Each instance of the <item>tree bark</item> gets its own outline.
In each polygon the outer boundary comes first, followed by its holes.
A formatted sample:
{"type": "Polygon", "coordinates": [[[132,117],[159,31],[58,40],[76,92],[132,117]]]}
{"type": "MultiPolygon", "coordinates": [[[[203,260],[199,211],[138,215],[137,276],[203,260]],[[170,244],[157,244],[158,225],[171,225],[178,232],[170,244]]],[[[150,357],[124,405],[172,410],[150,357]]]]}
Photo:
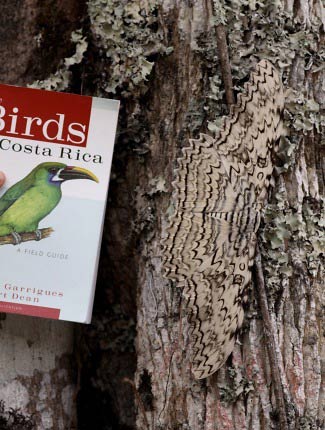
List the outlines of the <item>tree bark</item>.
{"type": "MultiPolygon", "coordinates": [[[[209,2],[194,2],[190,3],[164,1],[161,12],[162,25],[175,51],[168,58],[157,62],[150,88],[148,115],[150,157],[146,157],[144,171],[139,172],[138,214],[148,205],[154,213],[154,223],[149,235],[142,237],[138,287],[137,314],[137,364],[136,381],[140,399],[136,399],[137,405],[137,428],[214,430],[219,429],[281,429],[324,428],[324,354],[323,331],[324,317],[320,252],[315,259],[313,272],[307,255],[298,251],[307,245],[309,216],[304,213],[307,206],[311,217],[320,221],[320,199],[324,185],[320,161],[320,128],[316,121],[310,126],[299,127],[293,118],[286,118],[286,122],[291,126],[289,139],[296,151],[285,159],[282,175],[276,177],[270,195],[270,204],[275,206],[274,219],[285,215],[287,224],[289,215],[298,217],[302,223],[299,229],[287,226],[286,237],[279,248],[269,238],[270,218],[266,217],[261,231],[262,255],[268,295],[268,307],[278,361],[279,379],[273,380],[261,312],[254,289],[250,292],[250,304],[243,329],[231,358],[217,374],[203,381],[194,380],[190,371],[188,324],[182,308],[181,292],[162,278],[161,255],[161,237],[167,222],[172,180],[179,148],[186,146],[189,137],[196,137],[199,131],[206,131],[208,120],[213,121],[213,108],[219,117],[226,108],[210,104],[209,97],[214,96],[211,80],[215,74],[220,76],[218,46],[209,2]],[[143,199],[151,178],[165,178],[167,193],[151,194],[147,202],[143,199]],[[289,276],[283,275],[284,267],[279,264],[271,272],[270,267],[286,253],[288,257],[287,265],[293,269],[289,276]],[[281,393],[285,415],[285,421],[276,399],[281,393]],[[284,193],[283,203],[278,204],[277,193],[284,193]],[[275,253],[271,262],[272,245],[275,253]]],[[[304,97],[324,106],[324,93],[320,86],[324,76],[314,59],[323,37],[319,3],[303,1],[298,3],[280,2],[276,5],[259,6],[253,2],[248,7],[229,1],[225,16],[234,86],[236,92],[255,61],[262,58],[270,58],[282,71],[286,86],[302,93],[304,97]],[[305,38],[315,37],[311,58],[306,55],[298,39],[303,33],[305,38]],[[232,20],[242,12],[237,23],[232,20]]],[[[310,247],[314,256],[316,246],[317,239],[310,247]]],[[[288,101],[286,116],[292,107],[288,101]]],[[[318,228],[316,236],[324,234],[318,228]]],[[[308,107],[303,116],[309,116],[308,107]]]]}

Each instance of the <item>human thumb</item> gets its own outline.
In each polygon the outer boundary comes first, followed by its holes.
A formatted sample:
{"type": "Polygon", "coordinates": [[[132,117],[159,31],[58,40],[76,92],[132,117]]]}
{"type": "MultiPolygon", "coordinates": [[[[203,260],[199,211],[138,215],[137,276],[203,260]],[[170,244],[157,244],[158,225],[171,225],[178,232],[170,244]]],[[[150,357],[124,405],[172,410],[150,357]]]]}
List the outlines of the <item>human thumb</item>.
{"type": "Polygon", "coordinates": [[[6,178],[4,173],[0,171],[0,187],[2,187],[5,182],[6,178]]]}

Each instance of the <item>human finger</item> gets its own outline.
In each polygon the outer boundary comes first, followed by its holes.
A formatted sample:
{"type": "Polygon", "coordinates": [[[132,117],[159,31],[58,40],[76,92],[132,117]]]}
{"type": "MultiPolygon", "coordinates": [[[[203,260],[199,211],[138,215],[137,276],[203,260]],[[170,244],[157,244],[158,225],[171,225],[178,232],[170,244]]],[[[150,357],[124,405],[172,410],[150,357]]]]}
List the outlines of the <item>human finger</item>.
{"type": "Polygon", "coordinates": [[[5,175],[4,173],[0,171],[0,187],[2,187],[5,182],[6,178],[5,179],[5,175]]]}

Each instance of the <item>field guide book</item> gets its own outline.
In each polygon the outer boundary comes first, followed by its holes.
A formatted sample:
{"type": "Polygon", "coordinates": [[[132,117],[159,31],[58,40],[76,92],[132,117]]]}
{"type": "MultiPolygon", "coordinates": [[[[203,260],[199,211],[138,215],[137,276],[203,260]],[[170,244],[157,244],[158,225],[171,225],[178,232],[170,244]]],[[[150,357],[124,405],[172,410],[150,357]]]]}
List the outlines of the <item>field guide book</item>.
{"type": "Polygon", "coordinates": [[[91,318],[108,186],[118,115],[119,101],[5,85],[0,85],[0,170],[6,174],[6,183],[0,190],[0,312],[12,313],[86,323],[90,322],[91,318]]]}

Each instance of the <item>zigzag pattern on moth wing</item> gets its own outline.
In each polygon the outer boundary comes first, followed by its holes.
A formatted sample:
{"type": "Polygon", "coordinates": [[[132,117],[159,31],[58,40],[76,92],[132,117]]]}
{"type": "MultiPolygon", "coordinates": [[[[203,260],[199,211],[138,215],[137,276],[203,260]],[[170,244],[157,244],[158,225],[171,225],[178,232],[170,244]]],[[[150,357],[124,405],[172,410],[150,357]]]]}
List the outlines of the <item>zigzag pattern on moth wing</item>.
{"type": "MultiPolygon", "coordinates": [[[[210,239],[211,234],[206,223],[196,222],[193,210],[197,204],[198,198],[205,207],[210,199],[210,195],[218,193],[215,198],[225,201],[221,196],[224,192],[225,187],[229,185],[229,181],[225,181],[226,176],[217,157],[211,156],[210,152],[206,158],[205,148],[211,146],[212,137],[202,136],[199,140],[191,141],[197,146],[193,156],[187,148],[184,150],[185,156],[180,162],[179,172],[187,172],[187,165],[191,164],[191,171],[200,177],[200,185],[204,187],[203,195],[198,197],[196,187],[191,188],[187,185],[187,190],[192,190],[186,194],[181,194],[184,187],[182,180],[185,175],[181,173],[176,181],[177,209],[171,220],[170,235],[166,237],[167,249],[164,254],[168,257],[165,267],[170,271],[168,277],[177,281],[178,285],[184,287],[184,296],[187,300],[187,308],[189,312],[189,318],[192,324],[192,329],[194,344],[194,352],[197,345],[205,345],[205,339],[209,337],[209,323],[212,295],[210,285],[197,269],[202,263],[201,256],[207,253],[204,251],[206,241],[210,239]],[[213,175],[215,182],[211,181],[210,170],[213,165],[220,170],[219,175],[213,175]],[[201,321],[204,321],[204,329],[201,329],[201,321]],[[188,249],[187,255],[183,250],[188,249]],[[169,237],[174,239],[169,242],[169,237]],[[194,168],[194,157],[196,159],[194,168]],[[199,158],[196,157],[199,152],[199,158]],[[203,178],[207,179],[206,183],[203,178]]],[[[189,183],[197,184],[196,177],[190,177],[189,183]]]]}
{"type": "MultiPolygon", "coordinates": [[[[179,160],[179,167],[176,172],[176,179],[174,183],[174,190],[173,198],[176,203],[174,215],[171,218],[165,241],[168,252],[166,260],[165,268],[168,274],[176,274],[176,281],[182,281],[182,272],[174,264],[173,260],[180,258],[185,263],[183,250],[188,238],[187,233],[190,233],[192,213],[197,205],[197,201],[201,201],[206,205],[212,197],[218,200],[221,196],[227,183],[220,161],[215,157],[211,157],[211,153],[205,154],[205,148],[211,143],[212,138],[205,136],[198,140],[191,140],[191,144],[195,145],[195,150],[191,153],[191,147],[183,149],[184,157],[179,160]],[[209,172],[214,168],[216,175],[212,176],[209,172]],[[172,236],[173,242],[168,241],[172,236]],[[182,213],[186,211],[186,218],[182,213]],[[196,180],[200,175],[200,181],[196,180]],[[190,171],[188,168],[189,164],[191,167],[190,171]]],[[[185,271],[184,275],[187,276],[191,267],[185,267],[185,271]]],[[[191,258],[188,263],[191,263],[191,258]]]]}
{"type": "MultiPolygon", "coordinates": [[[[247,244],[246,261],[245,267],[247,271],[245,279],[234,300],[231,302],[229,293],[235,290],[233,282],[228,282],[228,288],[225,295],[228,300],[228,314],[223,315],[223,318],[230,318],[227,330],[222,331],[219,326],[222,319],[222,315],[215,314],[218,318],[213,318],[219,325],[215,330],[209,330],[215,333],[215,336],[211,336],[211,342],[203,346],[198,360],[194,357],[194,372],[197,377],[205,377],[217,370],[223,363],[231,351],[234,341],[231,337],[237,331],[241,324],[243,315],[242,308],[237,301],[243,293],[244,289],[249,282],[251,275],[249,269],[252,264],[255,246],[256,237],[252,236],[247,244]],[[226,346],[224,349],[218,340],[218,334],[226,346]],[[201,360],[203,355],[206,360],[201,360]]],[[[248,188],[249,183],[254,184],[256,191],[254,199],[257,203],[257,210],[263,202],[265,195],[266,188],[268,184],[268,178],[272,171],[272,165],[270,157],[264,159],[268,161],[260,168],[254,168],[259,171],[265,171],[265,164],[270,167],[268,172],[267,170],[260,179],[257,173],[254,177],[246,167],[247,175],[245,175],[245,166],[239,164],[238,176],[232,177],[232,173],[235,172],[238,166],[234,161],[234,157],[230,157],[231,163],[234,167],[234,171],[227,170],[229,178],[237,192],[245,192],[248,188]]],[[[270,139],[264,129],[265,125],[257,128],[262,137],[257,134],[256,138],[259,138],[259,145],[266,149],[266,155],[269,148],[270,139]]],[[[279,106],[280,111],[283,105],[282,100],[282,92],[279,88],[280,98],[280,104],[273,100],[274,104],[270,106],[269,112],[263,114],[270,114],[276,116],[272,107],[279,106]]],[[[277,119],[274,123],[274,129],[272,133],[274,139],[278,138],[277,130],[280,119],[279,115],[277,119]]],[[[267,127],[272,128],[273,121],[267,123],[267,127]]],[[[222,163],[227,169],[227,162],[222,163]]],[[[237,263],[239,255],[235,256],[237,263]]],[[[225,284],[231,279],[225,279],[225,284]]],[[[255,224],[257,229],[259,221],[255,224]]],[[[252,207],[251,204],[245,207],[252,207]]],[[[236,272],[240,273],[237,267],[236,272]]],[[[216,304],[213,309],[217,309],[216,304]]],[[[282,130],[280,125],[279,130],[282,130]]],[[[218,300],[221,300],[220,295],[218,300]]]]}
{"type": "MultiPolygon", "coordinates": [[[[215,302],[218,293],[211,288],[212,280],[208,278],[207,263],[216,271],[218,267],[209,262],[209,254],[212,259],[214,247],[218,237],[221,233],[225,236],[219,241],[226,242],[229,240],[233,242],[240,237],[239,232],[235,226],[244,215],[243,211],[234,214],[233,221],[233,225],[226,220],[222,219],[201,219],[207,215],[201,213],[182,212],[179,216],[183,223],[189,220],[188,225],[188,233],[184,236],[184,230],[181,229],[181,237],[189,237],[189,243],[183,243],[180,249],[188,249],[187,255],[182,252],[182,259],[177,262],[178,268],[184,269],[183,276],[184,282],[179,284],[185,286],[183,295],[186,299],[190,314],[190,320],[192,324],[192,335],[194,343],[193,350],[194,356],[199,357],[200,350],[205,346],[210,337],[211,325],[212,293],[214,296],[215,302]],[[197,240],[200,245],[198,251],[192,244],[197,240]],[[189,262],[195,264],[191,270],[188,264],[185,264],[189,262]],[[230,233],[235,237],[232,241],[230,233]],[[217,223],[220,224],[217,229],[217,223]]],[[[223,252],[219,257],[220,259],[219,270],[222,274],[230,263],[226,258],[227,252],[223,252]]],[[[222,279],[215,277],[220,285],[222,279]]],[[[227,216],[227,212],[225,213],[220,212],[221,215],[227,216]]],[[[240,249],[240,245],[234,247],[240,249]]],[[[242,202],[243,207],[246,202],[242,202]]],[[[201,356],[201,361],[205,358],[201,356]]]]}
{"type": "MultiPolygon", "coordinates": [[[[218,325],[215,330],[211,329],[208,331],[215,333],[211,337],[211,341],[203,345],[199,355],[194,358],[194,375],[199,378],[207,376],[212,373],[223,364],[225,360],[231,351],[234,343],[234,338],[232,338],[242,323],[243,311],[239,300],[251,276],[249,269],[252,264],[256,239],[255,235],[252,235],[247,243],[247,249],[242,256],[246,261],[244,265],[246,271],[246,275],[242,281],[241,287],[237,289],[237,294],[231,298],[231,293],[236,292],[235,284],[231,278],[231,274],[224,282],[229,288],[224,289],[227,306],[225,308],[227,312],[223,315],[217,311],[210,319],[215,321],[218,325]],[[224,321],[228,319],[228,327],[222,331],[222,326],[220,329],[220,321],[224,321]],[[218,342],[218,336],[222,339],[218,342]]],[[[252,200],[257,202],[257,210],[263,202],[266,188],[268,184],[268,178],[272,171],[272,164],[270,158],[263,157],[267,162],[260,168],[254,167],[260,171],[265,171],[265,164],[269,167],[269,171],[266,171],[261,178],[252,175],[250,171],[246,168],[245,164],[241,165],[239,160],[231,156],[229,164],[233,166],[233,170],[227,169],[227,162],[222,163],[226,168],[231,182],[238,193],[247,191],[254,197],[252,200]],[[253,184],[256,188],[255,197],[248,187],[249,183],[253,184]],[[237,176],[232,173],[238,171],[237,176]]],[[[264,125],[259,127],[257,124],[258,132],[256,138],[259,138],[259,145],[264,149],[267,155],[271,141],[265,131],[265,120],[264,125]]],[[[276,116],[274,106],[281,110],[283,106],[283,97],[281,87],[279,90],[279,102],[273,100],[267,112],[262,113],[261,117],[263,122],[263,115],[269,114],[276,116]]],[[[278,115],[275,121],[267,122],[266,126],[271,129],[274,122],[274,129],[272,130],[273,142],[281,134],[280,116],[278,115]]],[[[237,263],[240,255],[230,255],[230,262],[234,256],[237,263]]],[[[239,264],[234,273],[240,273],[239,264]]],[[[213,305],[213,309],[218,309],[218,303],[213,305]]],[[[259,222],[254,222],[257,230],[259,222]]],[[[218,295],[218,301],[224,300],[218,295]]],[[[229,154],[227,154],[227,161],[229,160],[229,154]]],[[[267,97],[271,95],[266,92],[267,97]]],[[[255,167],[259,163],[254,163],[255,167]]],[[[252,202],[247,207],[251,207],[252,202]]]]}
{"type": "MultiPolygon", "coordinates": [[[[203,250],[202,253],[206,259],[211,258],[215,258],[215,262],[206,263],[197,269],[198,271],[193,275],[188,277],[190,285],[193,278],[197,279],[200,276],[209,287],[212,293],[212,303],[203,303],[204,309],[204,313],[201,314],[198,311],[196,317],[201,317],[200,322],[196,321],[194,328],[201,331],[193,332],[194,344],[193,350],[194,354],[194,368],[197,362],[206,361],[208,357],[205,357],[205,351],[212,339],[216,346],[222,347],[224,341],[210,332],[213,327],[211,324],[211,309],[216,313],[220,312],[222,317],[222,296],[226,289],[228,298],[232,291],[226,288],[228,278],[233,277],[232,283],[238,283],[239,279],[235,279],[237,273],[241,271],[237,268],[243,260],[238,257],[241,255],[244,244],[242,240],[238,240],[239,237],[238,230],[230,228],[226,224],[221,225],[224,220],[210,218],[205,220],[205,225],[209,225],[208,233],[214,230],[214,235],[211,236],[211,243],[215,238],[220,243],[224,243],[224,247],[219,247],[218,253],[213,255],[203,250]],[[229,241],[234,246],[235,253],[229,252],[230,247],[228,245],[229,241]],[[236,265],[232,260],[237,252],[236,265]],[[209,320],[204,318],[206,313],[210,316],[209,320]],[[210,308],[206,309],[208,305],[210,308]]],[[[242,308],[238,306],[235,313],[235,317],[239,319],[242,312],[242,308]]],[[[228,322],[219,317],[220,329],[228,322]]],[[[234,299],[232,306],[237,306],[234,299]]],[[[196,295],[192,290],[190,294],[196,295]]],[[[185,297],[189,292],[184,292],[185,297]]],[[[197,223],[202,223],[199,219],[197,223]]],[[[246,283],[250,280],[246,278],[246,283]]],[[[195,215],[202,216],[200,213],[195,215]]],[[[236,289],[233,289],[234,294],[236,289]]]]}
{"type": "Polygon", "coordinates": [[[275,112],[273,108],[283,110],[283,95],[280,81],[276,71],[270,63],[263,61],[257,65],[257,71],[252,73],[251,80],[245,86],[247,92],[239,95],[238,106],[232,109],[233,116],[225,120],[223,130],[222,128],[216,142],[219,152],[225,155],[230,155],[241,157],[239,161],[244,162],[243,167],[248,167],[247,157],[252,167],[256,165],[259,158],[258,150],[264,149],[264,157],[274,141],[282,134],[282,124],[279,113],[275,112]],[[252,121],[260,120],[262,124],[252,128],[252,121]],[[274,86],[270,83],[268,73],[274,78],[274,86]],[[261,139],[263,144],[255,144],[261,139]],[[244,138],[242,139],[236,139],[236,135],[244,138]]]}
{"type": "Polygon", "coordinates": [[[174,216],[172,216],[168,234],[165,240],[166,247],[165,256],[169,257],[165,261],[165,268],[169,278],[175,280],[179,286],[184,286],[184,295],[187,299],[187,307],[190,311],[190,319],[201,342],[204,342],[203,337],[208,334],[200,330],[200,319],[209,320],[209,313],[204,311],[208,308],[212,298],[210,286],[197,271],[197,267],[201,264],[197,249],[204,249],[205,243],[205,237],[210,238],[210,233],[202,223],[195,223],[193,210],[198,199],[208,201],[211,194],[218,192],[217,198],[221,198],[221,193],[227,183],[224,178],[226,172],[222,172],[220,161],[215,157],[211,157],[211,153],[206,154],[205,149],[210,146],[213,139],[207,136],[201,136],[199,140],[191,140],[191,146],[195,145],[195,150],[191,151],[191,147],[183,150],[184,158],[179,161],[179,168],[176,173],[175,190],[174,198],[177,204],[174,216]],[[214,181],[211,182],[210,167],[215,165],[215,169],[221,169],[219,175],[213,175],[214,181]],[[200,190],[196,187],[198,174],[200,178],[200,190]],[[184,254],[183,249],[188,249],[188,255],[184,254]],[[188,184],[183,180],[189,176],[188,184]],[[191,171],[188,173],[188,165],[191,165],[191,171]]]}
{"type": "Polygon", "coordinates": [[[216,138],[216,144],[220,152],[227,154],[237,149],[239,147],[234,145],[230,146],[230,143],[235,144],[236,140],[234,135],[229,142],[228,137],[233,130],[232,126],[237,124],[240,125],[247,129],[250,124],[246,120],[253,119],[256,112],[249,109],[249,105],[253,106],[257,104],[258,100],[254,103],[254,97],[259,98],[262,103],[267,99],[267,89],[272,91],[275,95],[278,91],[280,92],[276,95],[279,105],[283,104],[282,85],[280,79],[276,70],[270,62],[263,60],[256,65],[256,70],[251,73],[250,80],[244,86],[244,92],[238,95],[238,100],[236,105],[231,107],[230,115],[225,120],[219,134],[216,138]],[[242,113],[244,113],[243,122],[239,118],[242,113]]]}
{"type": "Polygon", "coordinates": [[[235,341],[235,335],[242,323],[243,317],[242,302],[245,289],[251,278],[250,268],[253,260],[256,238],[256,233],[259,223],[259,211],[263,203],[272,167],[270,148],[281,133],[280,113],[283,107],[283,99],[281,83],[276,71],[270,63],[262,61],[257,66],[232,112],[232,116],[226,120],[217,140],[202,134],[199,140],[190,140],[190,147],[183,149],[183,157],[179,161],[174,188],[175,213],[172,217],[165,241],[164,263],[167,277],[176,281],[178,285],[184,287],[183,293],[187,303],[193,341],[193,373],[198,378],[206,377],[219,368],[231,352],[235,341]]]}

